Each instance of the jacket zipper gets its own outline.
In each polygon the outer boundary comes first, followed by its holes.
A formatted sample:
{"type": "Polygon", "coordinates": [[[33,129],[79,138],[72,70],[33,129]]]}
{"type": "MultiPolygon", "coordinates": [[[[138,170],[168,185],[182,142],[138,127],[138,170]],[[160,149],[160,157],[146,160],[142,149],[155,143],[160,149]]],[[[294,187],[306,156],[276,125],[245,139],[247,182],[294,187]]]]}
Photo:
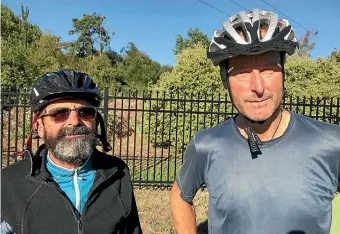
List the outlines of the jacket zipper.
{"type": "MultiPolygon", "coordinates": [[[[76,208],[79,212],[80,208],[80,191],[78,182],[78,178],[83,180],[83,178],[78,175],[79,171],[77,170],[75,170],[73,178],[74,182],[75,189],[76,203],[76,208]]],[[[78,233],[81,234],[83,233],[82,222],[82,213],[78,220],[77,218],[77,223],[78,233]]]]}
{"type": "Polygon", "coordinates": [[[77,229],[79,234],[82,234],[83,232],[81,219],[78,216],[80,216],[76,214],[74,210],[73,204],[71,202],[65,195],[57,186],[53,180],[51,180],[51,182],[53,185],[53,186],[48,183],[45,182],[47,185],[59,193],[64,200],[66,200],[67,203],[71,209],[73,215],[77,224],[77,229]]]}
{"type": "Polygon", "coordinates": [[[75,193],[76,204],[76,208],[79,212],[80,206],[80,193],[78,181],[78,171],[76,170],[75,169],[73,178],[75,193]]]}

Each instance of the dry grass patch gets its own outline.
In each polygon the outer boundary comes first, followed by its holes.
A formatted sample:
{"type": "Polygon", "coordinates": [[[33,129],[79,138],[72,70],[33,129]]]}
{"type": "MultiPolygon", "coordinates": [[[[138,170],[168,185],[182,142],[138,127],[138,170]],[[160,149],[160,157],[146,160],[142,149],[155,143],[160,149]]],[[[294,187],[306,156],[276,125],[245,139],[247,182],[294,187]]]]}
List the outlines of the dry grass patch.
{"type": "MultiPolygon", "coordinates": [[[[135,193],[139,214],[140,220],[142,227],[144,233],[149,234],[160,234],[158,233],[170,234],[175,233],[173,227],[173,226],[170,208],[170,199],[169,195],[170,191],[157,189],[158,190],[148,189],[135,189],[135,193]]],[[[208,194],[206,190],[204,191],[199,191],[196,196],[194,201],[196,212],[198,228],[200,234],[204,234],[208,233],[207,229],[208,205],[208,194]]]]}

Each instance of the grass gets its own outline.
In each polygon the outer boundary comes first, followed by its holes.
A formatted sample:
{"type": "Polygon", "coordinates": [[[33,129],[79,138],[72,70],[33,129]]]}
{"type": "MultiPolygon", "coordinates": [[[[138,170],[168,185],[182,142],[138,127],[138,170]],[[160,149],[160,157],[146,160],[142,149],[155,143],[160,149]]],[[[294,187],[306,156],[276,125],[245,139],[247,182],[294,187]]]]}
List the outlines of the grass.
{"type": "MultiPolygon", "coordinates": [[[[168,234],[175,233],[173,228],[170,207],[169,191],[157,189],[158,190],[148,189],[135,189],[135,194],[138,208],[139,212],[140,221],[142,226],[143,232],[149,234],[157,234],[164,233],[168,234]]],[[[208,193],[205,191],[199,191],[196,196],[194,202],[195,202],[197,218],[198,224],[204,223],[205,225],[207,218],[207,210],[208,193]]],[[[199,233],[202,234],[208,233],[207,230],[203,228],[199,233]]]]}
{"type": "MultiPolygon", "coordinates": [[[[148,166],[143,165],[142,169],[141,171],[137,164],[137,166],[135,166],[135,170],[134,170],[130,173],[132,173],[132,178],[136,181],[148,181],[148,182],[152,181],[156,182],[165,181],[171,183],[175,180],[175,177],[180,168],[182,164],[180,160],[177,159],[175,164],[174,159],[173,159],[161,161],[154,163],[152,159],[150,159],[150,165],[148,166]]],[[[129,167],[132,170],[132,166],[130,164],[129,167]]]]}
{"type": "Polygon", "coordinates": [[[333,221],[332,223],[331,234],[340,234],[340,194],[339,192],[333,201],[333,210],[332,217],[333,221]],[[335,221],[336,219],[336,223],[335,221]]]}
{"type": "MultiPolygon", "coordinates": [[[[153,189],[135,189],[135,194],[141,223],[144,233],[153,234],[170,234],[175,233],[173,227],[170,208],[169,190],[153,189]]],[[[208,192],[206,190],[198,192],[194,200],[197,221],[198,231],[199,234],[207,234],[208,232],[207,228],[208,206],[208,192]]],[[[331,234],[340,234],[340,195],[339,193],[333,201],[333,219],[331,231],[331,234]]]]}

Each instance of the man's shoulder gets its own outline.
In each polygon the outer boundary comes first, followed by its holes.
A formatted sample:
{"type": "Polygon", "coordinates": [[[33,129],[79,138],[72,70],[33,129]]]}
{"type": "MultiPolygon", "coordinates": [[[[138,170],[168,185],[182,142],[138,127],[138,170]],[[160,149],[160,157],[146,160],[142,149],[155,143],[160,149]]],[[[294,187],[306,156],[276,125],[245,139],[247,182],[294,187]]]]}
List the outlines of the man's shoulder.
{"type": "Polygon", "coordinates": [[[2,182],[5,182],[6,184],[6,181],[13,180],[14,178],[18,178],[27,176],[30,172],[31,168],[30,159],[24,158],[26,159],[20,160],[2,169],[1,175],[2,177],[2,182]]]}
{"type": "Polygon", "coordinates": [[[195,136],[195,140],[199,140],[203,141],[210,140],[213,138],[215,139],[220,137],[225,138],[232,128],[232,126],[233,118],[230,118],[226,120],[217,124],[217,125],[207,128],[202,129],[196,132],[194,136],[195,136]]]}
{"type": "Polygon", "coordinates": [[[305,126],[304,127],[318,131],[322,131],[328,134],[331,132],[333,132],[339,134],[340,134],[340,125],[335,124],[331,123],[321,120],[300,114],[294,112],[293,114],[296,116],[300,123],[301,123],[305,126]]]}
{"type": "Polygon", "coordinates": [[[121,158],[96,150],[93,160],[95,164],[96,165],[102,167],[103,169],[107,169],[118,168],[119,170],[123,170],[127,168],[127,165],[121,158]]]}

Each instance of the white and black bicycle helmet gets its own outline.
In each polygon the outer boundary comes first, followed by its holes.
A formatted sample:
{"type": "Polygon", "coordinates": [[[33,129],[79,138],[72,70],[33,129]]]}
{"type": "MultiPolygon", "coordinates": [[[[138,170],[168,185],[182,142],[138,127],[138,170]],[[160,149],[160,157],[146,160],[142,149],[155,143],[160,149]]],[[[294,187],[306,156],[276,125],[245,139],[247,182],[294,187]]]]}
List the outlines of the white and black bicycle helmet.
{"type": "Polygon", "coordinates": [[[269,51],[274,51],[285,52],[291,56],[294,52],[298,45],[298,44],[294,30],[286,19],[279,19],[277,14],[272,12],[255,9],[248,13],[242,11],[230,17],[223,25],[223,30],[219,30],[215,31],[207,53],[208,58],[210,58],[214,65],[218,65],[223,61],[239,55],[249,55],[260,54],[269,51]],[[267,32],[262,38],[261,34],[261,28],[266,26],[267,32]],[[244,34],[244,38],[240,37],[240,33],[244,34]]]}

